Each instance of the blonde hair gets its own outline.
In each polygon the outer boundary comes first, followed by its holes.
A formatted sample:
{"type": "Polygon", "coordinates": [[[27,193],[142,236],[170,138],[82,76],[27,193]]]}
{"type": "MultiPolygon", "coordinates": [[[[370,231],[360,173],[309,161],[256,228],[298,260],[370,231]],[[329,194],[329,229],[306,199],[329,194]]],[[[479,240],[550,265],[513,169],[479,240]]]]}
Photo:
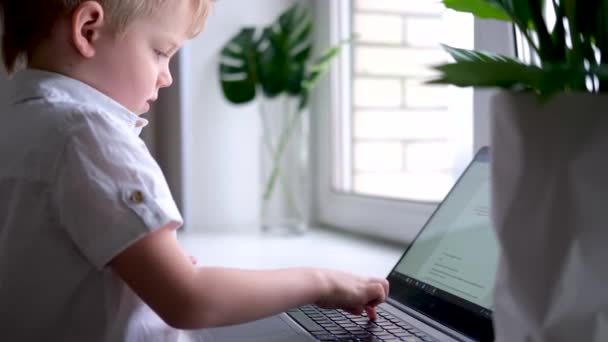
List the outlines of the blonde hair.
{"type": "MultiPolygon", "coordinates": [[[[2,57],[5,68],[9,75],[28,63],[34,50],[48,35],[56,21],[63,16],[70,15],[81,4],[89,0],[0,0],[0,20],[2,28],[2,57]]],[[[104,9],[105,15],[117,35],[122,34],[135,19],[147,16],[169,5],[172,0],[92,0],[98,2],[104,9]]],[[[202,29],[210,10],[211,0],[187,0],[193,3],[192,21],[189,32],[189,38],[196,36],[202,29]]]]}

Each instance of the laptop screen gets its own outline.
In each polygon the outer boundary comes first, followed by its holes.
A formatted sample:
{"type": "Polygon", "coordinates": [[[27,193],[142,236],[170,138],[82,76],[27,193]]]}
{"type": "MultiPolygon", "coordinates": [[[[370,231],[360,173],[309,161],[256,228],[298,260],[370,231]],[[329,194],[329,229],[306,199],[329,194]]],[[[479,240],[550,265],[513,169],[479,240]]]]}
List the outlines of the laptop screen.
{"type": "Polygon", "coordinates": [[[498,246],[491,224],[489,214],[490,186],[488,149],[484,148],[478,153],[444,200],[438,207],[390,274],[391,292],[395,292],[395,298],[403,304],[468,335],[482,340],[491,339],[491,314],[494,280],[496,273],[498,254],[498,246]],[[480,326],[484,327],[485,331],[478,331],[480,326]]]}

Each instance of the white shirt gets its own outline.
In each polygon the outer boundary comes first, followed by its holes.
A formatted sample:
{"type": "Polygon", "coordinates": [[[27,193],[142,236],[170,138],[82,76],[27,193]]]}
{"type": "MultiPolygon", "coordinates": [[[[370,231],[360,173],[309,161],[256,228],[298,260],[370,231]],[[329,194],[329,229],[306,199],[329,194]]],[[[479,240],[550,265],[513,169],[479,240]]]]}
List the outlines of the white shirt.
{"type": "Polygon", "coordinates": [[[161,170],[138,135],[147,122],[95,89],[79,81],[57,74],[35,70],[26,70],[19,73],[13,82],[17,90],[7,105],[0,109],[0,341],[133,341],[172,340],[179,332],[168,328],[106,265],[119,253],[149,232],[167,225],[178,228],[183,223],[161,170]]]}

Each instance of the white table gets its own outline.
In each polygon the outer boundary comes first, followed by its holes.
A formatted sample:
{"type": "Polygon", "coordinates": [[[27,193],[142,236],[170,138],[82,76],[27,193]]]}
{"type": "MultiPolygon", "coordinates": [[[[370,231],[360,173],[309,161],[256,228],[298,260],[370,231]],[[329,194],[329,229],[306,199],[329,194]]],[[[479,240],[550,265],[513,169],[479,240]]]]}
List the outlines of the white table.
{"type": "Polygon", "coordinates": [[[384,243],[354,236],[347,233],[320,229],[313,229],[304,235],[291,237],[267,235],[261,233],[236,231],[195,233],[184,232],[179,235],[179,240],[186,251],[191,255],[197,258],[199,266],[221,266],[251,269],[261,269],[280,268],[296,266],[309,266],[331,268],[359,273],[364,275],[385,277],[392,268],[404,251],[404,247],[399,245],[384,243]]]}

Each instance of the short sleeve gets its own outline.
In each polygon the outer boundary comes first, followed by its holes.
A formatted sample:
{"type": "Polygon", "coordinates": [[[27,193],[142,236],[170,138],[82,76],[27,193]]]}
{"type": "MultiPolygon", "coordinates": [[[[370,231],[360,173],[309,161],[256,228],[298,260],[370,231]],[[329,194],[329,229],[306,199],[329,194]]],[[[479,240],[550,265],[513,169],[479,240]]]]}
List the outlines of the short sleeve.
{"type": "Polygon", "coordinates": [[[135,133],[117,123],[91,115],[80,117],[67,135],[65,147],[57,168],[57,175],[52,192],[60,223],[82,254],[98,269],[104,268],[111,259],[147,233],[163,227],[179,228],[184,223],[171,195],[166,181],[162,172],[143,142],[135,133]]]}

